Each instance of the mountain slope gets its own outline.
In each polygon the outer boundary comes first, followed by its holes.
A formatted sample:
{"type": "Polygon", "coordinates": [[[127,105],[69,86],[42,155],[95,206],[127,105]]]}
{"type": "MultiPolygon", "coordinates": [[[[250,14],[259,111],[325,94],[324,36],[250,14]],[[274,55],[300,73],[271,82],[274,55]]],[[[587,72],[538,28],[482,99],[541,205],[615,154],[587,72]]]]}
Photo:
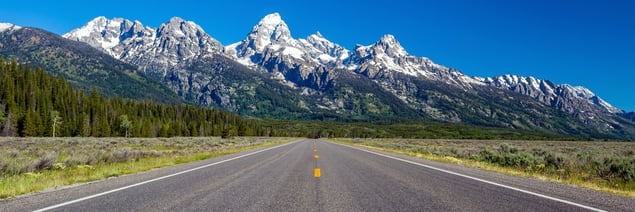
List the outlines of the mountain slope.
{"type": "Polygon", "coordinates": [[[0,32],[0,56],[9,59],[14,59],[20,63],[27,63],[34,67],[40,67],[57,75],[63,76],[74,85],[90,90],[93,86],[98,88],[102,94],[109,96],[120,96],[133,99],[150,99],[161,102],[169,102],[173,103],[182,102],[174,93],[168,90],[165,86],[147,78],[143,74],[139,74],[136,67],[122,62],[83,43],[71,41],[49,32],[34,28],[22,28],[17,30],[0,32]]]}
{"type": "Polygon", "coordinates": [[[94,47],[99,49],[122,61],[137,65],[145,73],[157,79],[164,77],[175,67],[187,66],[192,60],[206,56],[212,56],[223,51],[222,45],[210,36],[199,26],[193,22],[184,20],[178,17],[173,17],[168,22],[163,24],[158,28],[144,27],[141,22],[117,18],[109,20],[104,17],[97,17],[81,28],[78,28],[62,36],[66,38],[87,43],[94,47]]]}

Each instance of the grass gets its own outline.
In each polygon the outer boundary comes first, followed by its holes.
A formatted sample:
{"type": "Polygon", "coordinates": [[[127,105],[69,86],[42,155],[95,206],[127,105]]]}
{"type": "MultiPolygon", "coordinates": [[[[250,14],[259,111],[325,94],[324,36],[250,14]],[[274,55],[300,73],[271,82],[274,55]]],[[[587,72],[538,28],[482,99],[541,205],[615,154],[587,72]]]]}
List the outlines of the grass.
{"type": "Polygon", "coordinates": [[[83,182],[87,182],[140,172],[162,167],[206,159],[257,148],[271,146],[292,141],[292,138],[267,138],[245,137],[229,139],[223,139],[216,137],[204,138],[0,138],[0,199],[10,198],[19,195],[83,182]]]}
{"type": "Polygon", "coordinates": [[[630,197],[635,197],[635,142],[592,142],[570,141],[530,141],[476,140],[414,139],[331,139],[336,142],[416,157],[432,160],[463,165],[511,175],[535,178],[579,186],[614,194],[630,197]]]}

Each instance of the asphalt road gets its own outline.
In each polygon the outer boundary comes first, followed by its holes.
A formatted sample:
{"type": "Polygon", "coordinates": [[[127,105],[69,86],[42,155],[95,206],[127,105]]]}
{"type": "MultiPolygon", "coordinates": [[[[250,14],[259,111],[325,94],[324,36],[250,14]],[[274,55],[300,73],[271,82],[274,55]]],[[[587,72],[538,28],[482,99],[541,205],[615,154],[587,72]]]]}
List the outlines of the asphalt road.
{"type": "Polygon", "coordinates": [[[306,140],[275,147],[252,151],[126,176],[23,196],[0,202],[0,211],[30,211],[43,209],[53,211],[590,211],[597,210],[620,211],[635,211],[635,199],[614,196],[565,185],[497,174],[476,169],[369,151],[318,140],[306,140]],[[320,176],[316,177],[316,167],[320,169],[320,176]]]}

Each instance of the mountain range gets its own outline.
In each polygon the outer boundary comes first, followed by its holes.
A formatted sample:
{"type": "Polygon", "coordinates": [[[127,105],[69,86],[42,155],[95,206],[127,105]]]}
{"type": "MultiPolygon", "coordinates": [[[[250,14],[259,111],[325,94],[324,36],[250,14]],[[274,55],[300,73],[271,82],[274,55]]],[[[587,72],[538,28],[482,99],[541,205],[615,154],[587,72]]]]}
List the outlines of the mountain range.
{"type": "MultiPolygon", "coordinates": [[[[185,101],[207,106],[221,108],[244,115],[269,118],[314,119],[356,121],[436,121],[530,130],[540,132],[585,137],[635,139],[635,125],[633,115],[612,106],[588,89],[529,77],[510,75],[487,77],[470,77],[455,69],[440,65],[427,58],[410,55],[394,36],[387,34],[371,45],[359,45],[350,50],[330,41],[318,32],[305,38],[294,38],[289,28],[277,12],[266,16],[251,29],[243,39],[225,47],[195,23],[175,17],[156,28],[145,26],[140,22],[117,18],[96,17],[85,25],[62,36],[70,46],[89,46],[108,57],[101,62],[88,61],[84,64],[123,64],[117,71],[152,84],[150,88],[167,90],[185,101]]],[[[39,31],[32,28],[22,28],[9,24],[2,24],[0,30],[0,55],[32,63],[45,53],[37,54],[38,50],[27,51],[36,56],[19,57],[27,53],[13,53],[28,47],[30,37],[15,35],[24,34],[24,30],[39,31]]],[[[64,75],[67,79],[88,78],[84,72],[64,75]]],[[[64,63],[57,62],[58,66],[44,66],[54,71],[65,70],[64,63]]],[[[55,47],[59,51],[80,52],[71,48],[55,47]]],[[[112,82],[116,85],[127,85],[135,81],[112,82]]],[[[136,95],[114,93],[129,98],[140,98],[136,95]]],[[[44,39],[59,40],[60,36],[50,35],[44,39]]],[[[39,51],[47,52],[48,44],[39,51]]],[[[41,44],[41,39],[30,43],[41,44]]],[[[154,100],[157,96],[145,96],[154,100]]]]}

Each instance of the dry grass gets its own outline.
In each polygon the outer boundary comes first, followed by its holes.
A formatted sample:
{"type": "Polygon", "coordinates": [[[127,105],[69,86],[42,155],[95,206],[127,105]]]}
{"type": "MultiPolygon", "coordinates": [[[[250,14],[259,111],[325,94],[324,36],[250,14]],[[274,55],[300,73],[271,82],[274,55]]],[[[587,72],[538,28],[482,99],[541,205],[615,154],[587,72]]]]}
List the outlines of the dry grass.
{"type": "Polygon", "coordinates": [[[161,167],[210,158],[255,148],[273,145],[291,141],[291,138],[267,138],[245,137],[230,139],[223,139],[216,137],[206,137],[204,138],[0,138],[0,198],[6,198],[18,195],[71,184],[75,183],[92,181],[125,174],[129,174],[161,167]]]}
{"type": "Polygon", "coordinates": [[[334,139],[338,142],[371,148],[433,160],[459,164],[519,176],[525,176],[571,184],[625,196],[635,196],[635,142],[588,142],[554,141],[502,141],[480,140],[457,140],[391,139],[334,139]]]}

